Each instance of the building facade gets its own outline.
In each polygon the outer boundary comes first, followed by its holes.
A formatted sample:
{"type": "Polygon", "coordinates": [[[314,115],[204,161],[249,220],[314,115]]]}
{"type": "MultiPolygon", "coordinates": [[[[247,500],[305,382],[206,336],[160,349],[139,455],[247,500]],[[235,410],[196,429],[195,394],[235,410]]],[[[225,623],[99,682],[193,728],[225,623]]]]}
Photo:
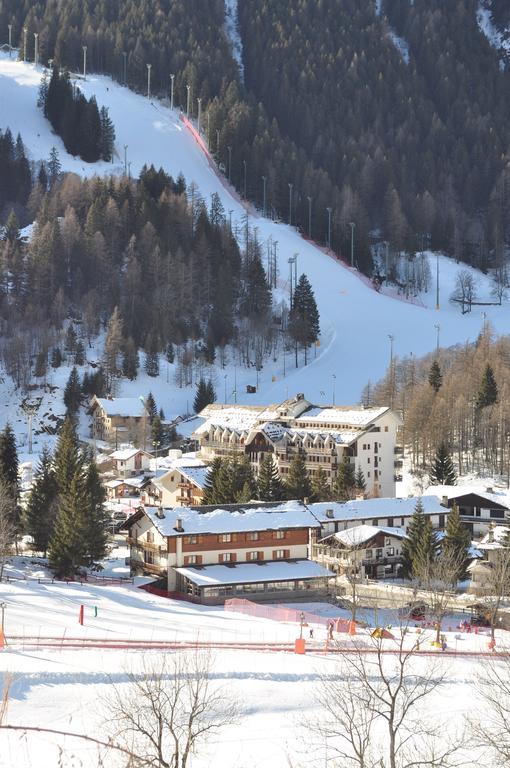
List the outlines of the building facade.
{"type": "Polygon", "coordinates": [[[91,402],[89,410],[92,419],[91,424],[91,438],[111,443],[117,448],[118,444],[124,442],[134,442],[144,448],[149,440],[149,416],[145,408],[144,402],[139,398],[98,398],[94,396],[91,402]]]}
{"type": "Polygon", "coordinates": [[[204,488],[208,471],[208,466],[205,462],[195,459],[183,459],[175,461],[169,469],[162,474],[153,478],[142,496],[143,503],[149,505],[160,505],[164,507],[189,507],[200,506],[203,500],[204,488]]]}
{"type": "Polygon", "coordinates": [[[312,477],[321,468],[332,482],[342,462],[347,458],[356,470],[361,469],[366,481],[368,494],[375,496],[394,497],[396,477],[400,474],[402,460],[397,442],[397,432],[401,423],[399,416],[387,407],[373,408],[359,406],[345,407],[335,406],[319,407],[312,404],[300,394],[280,404],[265,407],[209,405],[199,415],[206,420],[194,433],[200,447],[200,456],[205,460],[236,455],[247,456],[256,473],[265,455],[271,454],[282,478],[288,474],[291,462],[299,452],[303,455],[307,469],[312,477]]]}
{"type": "Polygon", "coordinates": [[[334,533],[323,538],[312,537],[311,550],[311,558],[339,575],[345,575],[351,578],[385,579],[398,577],[402,566],[402,542],[406,537],[405,530],[397,528],[381,528],[370,525],[362,525],[334,533]]]}
{"type": "Polygon", "coordinates": [[[208,507],[171,509],[156,507],[140,508],[124,525],[129,534],[130,562],[133,572],[152,574],[164,578],[168,592],[180,593],[198,602],[216,604],[229,597],[247,597],[260,600],[273,600],[288,597],[290,593],[295,597],[326,590],[331,573],[308,559],[311,531],[318,528],[318,523],[304,505],[294,502],[275,505],[227,505],[221,509],[208,507]]]}
{"type": "Polygon", "coordinates": [[[470,533],[474,537],[484,536],[494,524],[501,524],[510,523],[510,508],[507,493],[496,491],[492,488],[479,488],[467,486],[430,486],[427,492],[440,497],[444,506],[451,508],[455,505],[458,507],[461,520],[470,533]]]}

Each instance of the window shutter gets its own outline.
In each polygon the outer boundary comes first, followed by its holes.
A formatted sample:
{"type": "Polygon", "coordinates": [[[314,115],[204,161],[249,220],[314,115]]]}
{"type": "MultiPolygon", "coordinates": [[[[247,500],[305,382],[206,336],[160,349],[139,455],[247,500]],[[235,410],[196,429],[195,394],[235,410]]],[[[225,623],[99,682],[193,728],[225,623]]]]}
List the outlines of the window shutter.
{"type": "Polygon", "coordinates": [[[196,563],[197,565],[201,565],[202,563],[202,557],[201,555],[197,555],[196,558],[196,563]]]}
{"type": "Polygon", "coordinates": [[[264,559],[264,553],[263,551],[259,551],[257,554],[257,558],[259,561],[263,561],[264,559]]]}
{"type": "Polygon", "coordinates": [[[235,533],[233,533],[231,537],[231,541],[233,542],[237,542],[237,534],[235,533]]]}
{"type": "Polygon", "coordinates": [[[290,558],[290,550],[286,549],[285,551],[284,549],[284,554],[286,559],[290,558]]]}
{"type": "Polygon", "coordinates": [[[277,550],[273,550],[272,555],[272,559],[275,560],[277,559],[277,550]]]}
{"type": "Polygon", "coordinates": [[[235,562],[237,558],[237,554],[235,553],[231,553],[231,562],[235,562]]]}
{"type": "Polygon", "coordinates": [[[223,554],[219,554],[218,559],[219,563],[222,563],[223,561],[223,554]]]}
{"type": "Polygon", "coordinates": [[[184,566],[190,565],[189,564],[189,558],[190,557],[186,556],[184,558],[184,566]]]}

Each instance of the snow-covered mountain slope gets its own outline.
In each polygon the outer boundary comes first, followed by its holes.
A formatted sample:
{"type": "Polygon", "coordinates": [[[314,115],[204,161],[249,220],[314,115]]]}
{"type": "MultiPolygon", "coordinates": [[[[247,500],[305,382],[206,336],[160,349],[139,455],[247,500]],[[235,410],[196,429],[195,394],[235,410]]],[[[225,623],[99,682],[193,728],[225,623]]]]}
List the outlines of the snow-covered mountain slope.
{"type": "MultiPolygon", "coordinates": [[[[258,228],[258,235],[264,243],[270,237],[278,241],[280,296],[288,292],[288,258],[298,253],[298,272],[306,272],[312,283],[321,313],[321,345],[316,351],[317,355],[307,367],[293,368],[293,360],[287,354],[285,378],[283,374],[284,360],[268,361],[260,375],[257,402],[275,402],[300,390],[318,403],[331,401],[336,385],[336,403],[357,401],[365,382],[377,380],[385,372],[390,356],[389,334],[394,336],[394,353],[419,355],[432,351],[436,342],[436,323],[441,325],[441,345],[446,346],[475,338],[482,325],[482,309],[498,332],[510,332],[510,314],[507,307],[476,307],[471,314],[462,316],[458,308],[448,302],[458,270],[463,266],[440,256],[440,311],[435,310],[435,289],[413,303],[375,292],[366,278],[342,264],[322,249],[303,239],[294,228],[267,220],[251,210],[250,223],[258,228]]],[[[33,160],[47,158],[52,145],[58,146],[64,170],[87,174],[123,171],[125,145],[132,175],[137,175],[144,164],[162,166],[175,177],[181,170],[188,182],[196,181],[206,202],[217,191],[234,224],[246,213],[244,205],[220,177],[190,132],[179,119],[178,113],[136,94],[105,77],[90,76],[79,84],[87,96],[95,94],[99,105],[107,105],[116,128],[117,157],[115,163],[90,165],[67,155],[59,138],[53,135],[36,104],[41,71],[3,56],[0,60],[0,128],[10,127],[14,133],[20,132],[33,160]]],[[[255,384],[256,372],[231,366],[216,371],[217,395],[223,400],[224,390],[231,402],[235,379],[238,402],[253,402],[254,396],[245,393],[245,383],[255,384]]],[[[166,385],[166,371],[163,363],[161,388],[165,390],[164,408],[170,413],[183,412],[192,395],[191,390],[180,390],[172,385],[172,370],[166,385]]],[[[137,394],[148,387],[138,381],[123,385],[122,394],[137,394]]],[[[489,297],[489,279],[477,272],[481,295],[489,297]]],[[[432,257],[432,273],[435,277],[435,257],[432,257]]]]}

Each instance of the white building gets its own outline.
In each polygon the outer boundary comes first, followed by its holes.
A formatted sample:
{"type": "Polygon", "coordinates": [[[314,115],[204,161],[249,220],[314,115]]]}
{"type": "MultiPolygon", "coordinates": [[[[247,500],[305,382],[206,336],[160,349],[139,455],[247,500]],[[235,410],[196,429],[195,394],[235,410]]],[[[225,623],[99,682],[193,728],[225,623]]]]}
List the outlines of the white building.
{"type": "Polygon", "coordinates": [[[209,467],[204,461],[193,457],[181,457],[173,459],[166,470],[157,470],[156,475],[151,481],[144,492],[142,500],[146,505],[156,504],[164,507],[197,506],[202,503],[203,495],[209,467]]]}
{"type": "Polygon", "coordinates": [[[402,563],[402,544],[406,536],[404,528],[385,528],[364,524],[336,532],[318,540],[312,540],[312,558],[322,565],[329,568],[338,574],[373,579],[398,577],[402,563]]]}
{"type": "Polygon", "coordinates": [[[113,470],[118,477],[128,477],[138,475],[150,468],[151,455],[143,450],[135,448],[125,448],[114,451],[109,457],[113,462],[113,470]]]}
{"type": "Polygon", "coordinates": [[[206,420],[192,435],[199,441],[201,457],[208,461],[218,456],[247,455],[256,472],[266,453],[271,453],[283,480],[288,473],[291,462],[297,453],[302,453],[311,477],[321,468],[332,482],[341,463],[347,457],[356,469],[363,470],[369,495],[391,497],[395,496],[395,476],[400,472],[401,462],[397,446],[397,432],[401,422],[400,417],[387,407],[341,406],[315,406],[299,394],[279,405],[263,406],[237,406],[214,404],[207,406],[199,415],[206,420]]]}

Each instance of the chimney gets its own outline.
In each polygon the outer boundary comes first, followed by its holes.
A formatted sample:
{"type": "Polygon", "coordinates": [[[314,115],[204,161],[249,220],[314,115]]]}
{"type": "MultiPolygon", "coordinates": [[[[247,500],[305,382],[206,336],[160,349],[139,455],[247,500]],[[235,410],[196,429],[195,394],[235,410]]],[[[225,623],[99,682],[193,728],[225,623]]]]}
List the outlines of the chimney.
{"type": "Polygon", "coordinates": [[[325,512],[327,518],[332,519],[334,516],[334,511],[332,508],[328,508],[325,512]]]}
{"type": "Polygon", "coordinates": [[[493,487],[489,487],[491,486],[487,487],[486,488],[486,492],[489,493],[493,493],[494,491],[493,492],[493,487]]]}
{"type": "Polygon", "coordinates": [[[184,530],[182,523],[182,519],[181,518],[177,518],[176,521],[175,530],[178,532],[183,532],[184,530]]]}
{"type": "Polygon", "coordinates": [[[448,496],[444,495],[443,494],[441,501],[441,505],[445,507],[448,507],[448,496]]]}
{"type": "Polygon", "coordinates": [[[165,515],[162,507],[161,506],[157,508],[156,516],[160,519],[165,519],[165,515]]]}
{"type": "Polygon", "coordinates": [[[304,505],[307,506],[308,506],[309,502],[309,498],[308,497],[304,497],[303,502],[304,505]]]}

